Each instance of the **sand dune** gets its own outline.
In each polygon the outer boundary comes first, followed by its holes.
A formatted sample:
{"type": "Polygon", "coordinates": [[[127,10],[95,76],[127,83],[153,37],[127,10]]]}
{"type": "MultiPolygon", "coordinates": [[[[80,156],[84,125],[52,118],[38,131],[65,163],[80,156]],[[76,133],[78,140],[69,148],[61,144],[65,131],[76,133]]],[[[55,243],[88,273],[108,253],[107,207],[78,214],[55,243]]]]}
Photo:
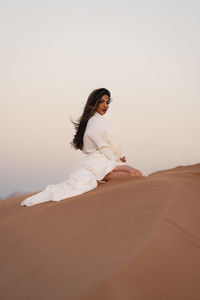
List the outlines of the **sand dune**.
{"type": "Polygon", "coordinates": [[[188,300],[195,300],[200,299],[200,171],[200,164],[188,166],[180,166],[173,169],[160,171],[151,174],[146,178],[133,177],[124,179],[113,180],[105,184],[99,184],[98,188],[85,194],[58,202],[48,202],[29,207],[21,207],[19,203],[29,195],[22,195],[0,202],[0,215],[1,269],[0,288],[2,300],[18,299],[23,300],[47,299],[58,300],[91,299],[95,300],[102,299],[171,300],[175,299],[188,300]]]}

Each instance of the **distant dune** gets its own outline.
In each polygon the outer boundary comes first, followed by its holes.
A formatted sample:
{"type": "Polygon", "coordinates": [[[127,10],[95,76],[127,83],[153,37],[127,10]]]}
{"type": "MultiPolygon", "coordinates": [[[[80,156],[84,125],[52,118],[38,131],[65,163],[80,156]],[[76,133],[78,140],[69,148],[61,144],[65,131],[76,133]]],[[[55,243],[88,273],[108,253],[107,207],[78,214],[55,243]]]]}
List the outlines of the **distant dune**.
{"type": "Polygon", "coordinates": [[[16,197],[17,196],[25,194],[21,192],[13,192],[7,196],[3,198],[0,197],[0,200],[4,200],[8,198],[16,197]]]}
{"type": "Polygon", "coordinates": [[[19,195],[0,202],[0,243],[1,247],[0,258],[0,288],[1,300],[19,299],[24,300],[73,300],[77,299],[90,300],[200,300],[200,164],[187,166],[179,166],[172,169],[155,172],[145,178],[135,177],[113,180],[105,184],[99,184],[97,188],[82,195],[57,202],[48,202],[28,207],[20,205],[21,201],[34,193],[23,195],[19,195]]]}

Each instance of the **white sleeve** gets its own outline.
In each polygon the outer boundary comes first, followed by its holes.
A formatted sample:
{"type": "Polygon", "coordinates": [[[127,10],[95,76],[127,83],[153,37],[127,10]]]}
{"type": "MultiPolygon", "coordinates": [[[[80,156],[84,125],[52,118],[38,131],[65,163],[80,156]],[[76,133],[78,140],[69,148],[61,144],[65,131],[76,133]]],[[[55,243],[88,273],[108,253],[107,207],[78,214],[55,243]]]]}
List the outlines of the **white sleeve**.
{"type": "Polygon", "coordinates": [[[110,141],[108,137],[107,131],[105,127],[103,122],[100,121],[102,120],[97,119],[99,120],[92,120],[94,121],[90,124],[90,128],[87,132],[87,135],[95,144],[101,153],[103,153],[108,159],[112,160],[116,160],[117,158],[110,146],[110,141]]]}
{"type": "Polygon", "coordinates": [[[101,147],[100,146],[99,151],[103,154],[110,160],[117,160],[117,158],[115,154],[113,152],[111,148],[107,147],[103,146],[105,147],[101,147]]]}
{"type": "Polygon", "coordinates": [[[100,122],[102,121],[94,119],[90,124],[90,126],[86,133],[90,140],[92,140],[97,147],[98,148],[100,149],[102,147],[108,147],[110,146],[110,142],[105,128],[103,122],[100,122]]]}

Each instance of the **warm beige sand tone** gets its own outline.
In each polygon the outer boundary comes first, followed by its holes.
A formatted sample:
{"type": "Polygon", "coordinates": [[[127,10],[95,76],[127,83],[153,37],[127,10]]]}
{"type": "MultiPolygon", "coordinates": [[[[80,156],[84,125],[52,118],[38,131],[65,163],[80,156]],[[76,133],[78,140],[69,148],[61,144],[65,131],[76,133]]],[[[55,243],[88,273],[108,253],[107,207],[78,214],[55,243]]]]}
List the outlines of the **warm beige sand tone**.
{"type": "Polygon", "coordinates": [[[83,195],[58,202],[48,202],[29,207],[21,207],[20,202],[29,195],[20,196],[0,202],[0,241],[1,245],[0,280],[0,288],[1,300],[19,299],[24,300],[72,300],[76,299],[93,300],[120,300],[124,299],[139,300],[200,300],[200,164],[190,166],[183,166],[172,169],[154,173],[145,178],[133,177],[113,180],[105,184],[100,184],[98,188],[83,195]]]}

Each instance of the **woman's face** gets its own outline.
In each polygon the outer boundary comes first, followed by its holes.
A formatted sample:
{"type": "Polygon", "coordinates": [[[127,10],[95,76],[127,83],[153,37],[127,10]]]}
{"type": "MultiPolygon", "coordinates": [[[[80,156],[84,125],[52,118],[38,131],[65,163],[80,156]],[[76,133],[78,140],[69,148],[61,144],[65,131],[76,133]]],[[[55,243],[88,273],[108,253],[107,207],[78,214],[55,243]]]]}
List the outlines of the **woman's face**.
{"type": "Polygon", "coordinates": [[[110,103],[109,98],[107,95],[103,95],[99,101],[99,103],[96,109],[96,110],[99,114],[104,115],[108,109],[109,107],[109,101],[110,103]]]}

